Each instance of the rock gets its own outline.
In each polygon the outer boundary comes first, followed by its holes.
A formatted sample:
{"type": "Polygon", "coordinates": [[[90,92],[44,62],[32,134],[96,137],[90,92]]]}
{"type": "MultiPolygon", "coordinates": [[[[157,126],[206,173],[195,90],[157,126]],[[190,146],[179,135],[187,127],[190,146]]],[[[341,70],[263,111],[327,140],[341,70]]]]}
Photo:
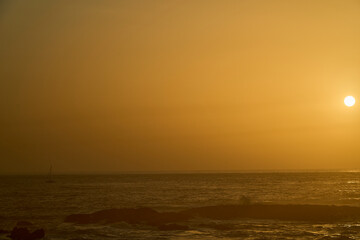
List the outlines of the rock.
{"type": "Polygon", "coordinates": [[[30,234],[30,236],[31,238],[29,239],[35,239],[33,240],[37,239],[41,239],[45,237],[45,233],[44,229],[38,229],[36,230],[30,234]]]}
{"type": "Polygon", "coordinates": [[[43,229],[38,229],[31,233],[27,228],[23,227],[14,227],[9,236],[11,240],[34,240],[41,239],[45,237],[45,233],[43,229]]]}
{"type": "Polygon", "coordinates": [[[112,209],[104,210],[88,214],[74,214],[69,216],[65,218],[65,222],[69,222],[81,224],[106,223],[125,222],[131,224],[145,224],[153,226],[159,226],[164,224],[178,222],[188,220],[190,216],[186,214],[180,213],[171,212],[161,213],[154,210],[150,208],[138,208],[134,209],[130,208],[122,208],[120,209],[112,209]]]}
{"type": "Polygon", "coordinates": [[[349,220],[349,219],[354,220],[360,219],[360,207],[341,206],[321,205],[299,205],[261,204],[251,204],[247,205],[241,204],[243,205],[226,205],[210,206],[193,208],[183,211],[183,213],[188,214],[194,217],[199,217],[217,220],[225,220],[246,218],[257,219],[272,219],[296,221],[319,221],[330,222],[342,220],[344,219],[349,220]]]}
{"type": "Polygon", "coordinates": [[[12,240],[28,240],[30,233],[28,229],[26,228],[19,227],[18,229],[18,227],[14,227],[9,236],[12,240]]]}
{"type": "MultiPolygon", "coordinates": [[[[326,222],[330,222],[346,220],[360,220],[360,207],[323,205],[304,205],[256,204],[248,203],[245,198],[242,204],[238,205],[220,205],[214,206],[196,207],[176,212],[159,212],[150,208],[129,208],[111,209],[103,210],[87,214],[74,214],[65,218],[65,222],[81,224],[111,223],[122,222],[135,225],[138,224],[143,224],[166,230],[173,228],[177,231],[180,227],[183,231],[185,227],[176,225],[176,223],[182,223],[195,218],[202,218],[216,220],[227,220],[248,218],[251,219],[273,219],[291,221],[308,221],[312,222],[317,221],[326,222]]],[[[214,229],[227,230],[228,226],[222,225],[216,226],[215,224],[214,229]]],[[[343,235],[342,239],[347,239],[343,235]]]]}
{"type": "Polygon", "coordinates": [[[213,223],[209,223],[207,224],[202,224],[198,225],[201,227],[210,228],[217,230],[223,230],[221,231],[236,229],[236,226],[232,224],[221,224],[213,223]]]}
{"type": "Polygon", "coordinates": [[[346,236],[341,236],[341,235],[339,236],[325,236],[318,239],[321,240],[352,240],[354,239],[346,236]]]}
{"type": "Polygon", "coordinates": [[[158,226],[158,229],[164,231],[182,230],[189,230],[189,227],[184,225],[174,224],[165,224],[167,225],[162,225],[158,226]]]}
{"type": "Polygon", "coordinates": [[[11,232],[7,230],[0,229],[0,234],[6,234],[11,232]]]}
{"type": "Polygon", "coordinates": [[[26,221],[18,221],[16,224],[17,227],[31,227],[34,225],[30,222],[26,221]]]}

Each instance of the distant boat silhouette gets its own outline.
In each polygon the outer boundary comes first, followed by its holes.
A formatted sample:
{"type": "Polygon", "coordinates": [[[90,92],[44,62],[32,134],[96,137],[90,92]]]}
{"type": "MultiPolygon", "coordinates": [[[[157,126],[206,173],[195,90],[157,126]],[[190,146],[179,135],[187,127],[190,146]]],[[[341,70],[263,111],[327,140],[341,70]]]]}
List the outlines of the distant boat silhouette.
{"type": "Polygon", "coordinates": [[[53,183],[56,181],[53,180],[52,171],[52,165],[50,165],[50,167],[47,181],[45,182],[48,183],[53,183]]]}

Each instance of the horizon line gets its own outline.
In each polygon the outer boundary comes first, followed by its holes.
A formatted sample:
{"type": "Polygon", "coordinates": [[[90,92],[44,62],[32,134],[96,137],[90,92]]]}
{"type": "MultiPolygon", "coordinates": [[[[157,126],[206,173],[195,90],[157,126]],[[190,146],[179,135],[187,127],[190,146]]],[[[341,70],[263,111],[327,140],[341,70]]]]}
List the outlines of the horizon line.
{"type": "MultiPolygon", "coordinates": [[[[143,170],[114,171],[67,171],[54,172],[52,176],[73,175],[133,175],[140,174],[138,175],[155,174],[191,174],[225,174],[248,173],[314,173],[318,172],[329,173],[355,173],[360,172],[360,169],[268,169],[270,170],[259,169],[255,170],[254,169],[250,170],[153,170],[149,171],[143,170]]],[[[0,173],[0,176],[44,176],[49,174],[47,173],[34,172],[32,173],[27,173],[0,173]]]]}

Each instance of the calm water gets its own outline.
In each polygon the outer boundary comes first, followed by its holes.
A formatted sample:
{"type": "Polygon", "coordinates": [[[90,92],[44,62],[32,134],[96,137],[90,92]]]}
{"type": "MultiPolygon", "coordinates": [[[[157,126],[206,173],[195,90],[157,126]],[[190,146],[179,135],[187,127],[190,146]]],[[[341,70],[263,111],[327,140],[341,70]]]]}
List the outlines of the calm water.
{"type": "Polygon", "coordinates": [[[238,204],[244,195],[256,203],[309,204],[342,205],[360,206],[360,173],[352,172],[322,173],[252,173],[220,174],[157,174],[137,175],[139,174],[95,176],[55,176],[55,183],[45,183],[46,178],[42,176],[0,177],[0,229],[12,228],[18,220],[28,220],[46,229],[47,239],[212,239],[220,238],[225,239],[360,239],[360,222],[313,223],[307,222],[268,220],[242,220],[220,221],[200,219],[193,220],[188,223],[191,230],[177,231],[160,231],[147,226],[132,226],[124,223],[88,225],[80,225],[64,223],[64,218],[68,215],[76,213],[89,213],[99,210],[114,208],[146,206],[161,211],[176,211],[198,206],[204,206],[224,204],[238,204]],[[208,226],[228,226],[224,229],[216,229],[208,226]]]}

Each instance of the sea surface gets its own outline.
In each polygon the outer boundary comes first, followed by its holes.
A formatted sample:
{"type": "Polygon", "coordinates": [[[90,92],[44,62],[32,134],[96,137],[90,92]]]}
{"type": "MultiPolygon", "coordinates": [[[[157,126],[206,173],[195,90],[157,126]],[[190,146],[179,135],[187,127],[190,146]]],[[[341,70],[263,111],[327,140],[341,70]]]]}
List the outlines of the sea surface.
{"type": "MultiPolygon", "coordinates": [[[[47,239],[58,240],[69,239],[175,239],[179,240],[192,239],[360,239],[360,220],[329,221],[289,221],[273,219],[241,219],[219,220],[199,218],[193,219],[186,223],[188,230],[161,231],[151,226],[138,224],[133,225],[122,222],[91,224],[78,224],[63,222],[67,215],[81,213],[92,213],[100,210],[116,208],[124,208],[149,207],[160,212],[165,211],[180,211],[196,207],[207,206],[249,204],[303,204],[351,206],[360,207],[360,172],[318,172],[288,173],[281,172],[277,173],[203,173],[171,174],[130,174],[108,175],[72,175],[54,176],[54,183],[46,183],[46,176],[0,176],[0,229],[12,229],[17,221],[29,221],[45,229],[47,239]]],[[[5,239],[4,235],[0,239],[5,239]]]]}

